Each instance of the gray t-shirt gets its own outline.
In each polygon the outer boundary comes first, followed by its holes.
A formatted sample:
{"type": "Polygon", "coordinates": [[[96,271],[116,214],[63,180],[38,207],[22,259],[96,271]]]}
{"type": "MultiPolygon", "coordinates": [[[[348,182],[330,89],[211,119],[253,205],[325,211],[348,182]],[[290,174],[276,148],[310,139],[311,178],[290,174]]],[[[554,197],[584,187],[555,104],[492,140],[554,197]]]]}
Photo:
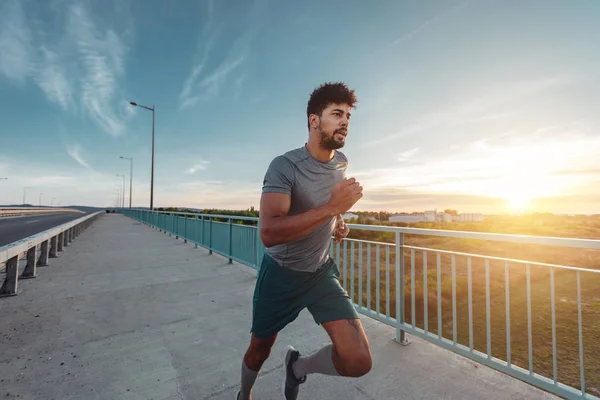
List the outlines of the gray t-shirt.
{"type": "MultiPolygon", "coordinates": [[[[274,158],[267,169],[263,183],[262,192],[277,192],[291,195],[291,204],[288,215],[296,215],[325,204],[330,198],[332,189],[337,183],[345,178],[348,160],[342,152],[335,150],[333,159],[327,162],[319,161],[311,155],[306,146],[291,150],[274,158]]],[[[313,272],[328,261],[331,237],[335,229],[336,218],[334,216],[305,236],[289,243],[276,245],[266,249],[266,253],[282,266],[293,270],[313,272]]]]}

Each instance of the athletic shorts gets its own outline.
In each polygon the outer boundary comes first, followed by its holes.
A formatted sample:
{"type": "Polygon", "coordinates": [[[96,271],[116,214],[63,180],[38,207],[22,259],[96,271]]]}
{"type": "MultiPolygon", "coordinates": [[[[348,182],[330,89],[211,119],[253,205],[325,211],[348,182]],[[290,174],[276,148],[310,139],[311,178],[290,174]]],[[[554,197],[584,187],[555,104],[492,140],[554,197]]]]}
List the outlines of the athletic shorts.
{"type": "Polygon", "coordinates": [[[340,284],[339,279],[340,273],[335,261],[331,258],[315,272],[302,272],[281,267],[272,257],[265,253],[257,279],[253,299],[253,312],[251,333],[258,338],[268,338],[276,334],[296,318],[303,309],[307,308],[317,324],[338,320],[360,318],[348,294],[340,284]]]}

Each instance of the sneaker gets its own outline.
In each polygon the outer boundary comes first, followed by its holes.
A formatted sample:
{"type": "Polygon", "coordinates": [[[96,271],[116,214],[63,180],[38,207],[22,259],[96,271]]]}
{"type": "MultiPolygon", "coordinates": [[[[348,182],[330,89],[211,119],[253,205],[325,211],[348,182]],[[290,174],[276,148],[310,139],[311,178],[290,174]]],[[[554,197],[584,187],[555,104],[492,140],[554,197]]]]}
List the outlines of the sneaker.
{"type": "Polygon", "coordinates": [[[282,357],[283,361],[284,378],[282,384],[282,389],[285,400],[296,400],[299,392],[299,385],[306,381],[306,375],[299,379],[294,374],[292,366],[295,361],[300,357],[300,353],[291,346],[286,346],[283,351],[282,357]]]}

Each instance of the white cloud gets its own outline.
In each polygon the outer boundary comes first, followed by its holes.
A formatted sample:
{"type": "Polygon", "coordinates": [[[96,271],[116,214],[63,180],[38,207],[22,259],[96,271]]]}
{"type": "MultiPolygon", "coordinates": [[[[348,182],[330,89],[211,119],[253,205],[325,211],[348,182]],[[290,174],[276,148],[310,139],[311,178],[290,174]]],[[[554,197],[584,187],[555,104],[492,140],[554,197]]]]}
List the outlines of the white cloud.
{"type": "Polygon", "coordinates": [[[367,143],[371,146],[377,146],[400,138],[404,139],[425,133],[429,133],[436,137],[428,139],[435,143],[436,138],[450,130],[459,128],[469,123],[499,120],[513,115],[513,111],[507,110],[503,107],[508,107],[512,110],[520,105],[515,99],[522,103],[528,98],[547,90],[556,88],[574,82],[574,77],[566,75],[558,75],[547,77],[542,77],[535,79],[519,81],[500,82],[483,89],[479,96],[454,106],[450,106],[440,110],[434,110],[415,117],[414,121],[404,128],[392,134],[383,136],[367,143]]]}
{"type": "Polygon", "coordinates": [[[43,60],[39,65],[39,69],[34,79],[37,84],[45,93],[49,100],[57,102],[64,110],[68,110],[73,103],[71,86],[66,77],[66,73],[63,67],[59,65],[56,53],[42,46],[43,60]]]}
{"type": "Polygon", "coordinates": [[[195,164],[187,170],[188,174],[193,174],[198,171],[201,170],[206,170],[208,166],[209,162],[210,161],[202,160],[195,164]]]}
{"type": "Polygon", "coordinates": [[[2,2],[0,9],[0,72],[10,79],[22,84],[30,76],[32,63],[31,44],[32,39],[30,30],[27,24],[25,15],[18,0],[8,0],[2,2]]]}
{"type": "Polygon", "coordinates": [[[414,156],[420,149],[420,147],[417,147],[410,150],[405,151],[400,154],[399,157],[400,160],[405,160],[410,158],[414,156]]]}
{"type": "Polygon", "coordinates": [[[33,24],[34,17],[25,12],[22,2],[11,0],[0,5],[0,73],[13,82],[23,85],[29,78],[44,92],[48,100],[57,104],[65,111],[76,112],[75,104],[81,104],[88,115],[95,121],[110,135],[117,136],[125,133],[125,122],[135,111],[126,103],[121,85],[125,71],[124,62],[128,49],[119,35],[112,29],[100,30],[88,11],[82,4],[72,4],[67,11],[66,25],[63,37],[43,31],[42,24],[33,24]]]}
{"type": "Polygon", "coordinates": [[[70,156],[78,163],[87,169],[92,170],[92,167],[83,159],[81,146],[78,144],[68,144],[67,147],[67,151],[70,156]]]}
{"type": "Polygon", "coordinates": [[[87,111],[109,134],[117,136],[123,133],[125,129],[124,123],[116,113],[115,104],[122,104],[117,95],[119,84],[119,78],[124,74],[124,56],[126,52],[125,46],[115,32],[109,29],[104,33],[97,28],[86,10],[80,5],[73,5],[69,11],[68,31],[74,41],[79,52],[85,73],[80,79],[81,89],[81,100],[87,111]]]}
{"type": "Polygon", "coordinates": [[[245,13],[246,21],[236,21],[229,24],[225,17],[219,17],[220,25],[216,25],[216,13],[214,0],[208,3],[206,15],[205,27],[199,40],[199,52],[195,57],[195,61],[190,73],[184,82],[179,98],[181,108],[187,108],[202,100],[206,100],[220,94],[225,86],[232,80],[234,85],[232,89],[234,98],[238,97],[241,91],[241,86],[246,77],[244,71],[239,71],[243,65],[251,57],[250,44],[261,25],[261,19],[266,11],[265,2],[261,0],[257,0],[252,3],[244,3],[251,8],[245,13]],[[224,58],[214,63],[212,51],[216,44],[218,39],[220,48],[229,48],[228,52],[224,58]],[[239,35],[232,34],[236,38],[232,43],[228,43],[218,35],[225,31],[231,35],[233,29],[239,29],[239,35]],[[239,75],[231,77],[237,73],[239,75]]]}

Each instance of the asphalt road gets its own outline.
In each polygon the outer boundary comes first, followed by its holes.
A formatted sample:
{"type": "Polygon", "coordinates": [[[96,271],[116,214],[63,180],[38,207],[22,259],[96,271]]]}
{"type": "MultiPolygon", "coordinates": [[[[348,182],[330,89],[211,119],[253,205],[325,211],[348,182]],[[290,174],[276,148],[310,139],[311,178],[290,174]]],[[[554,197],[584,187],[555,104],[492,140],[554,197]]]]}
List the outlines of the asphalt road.
{"type": "Polygon", "coordinates": [[[46,230],[86,215],[83,213],[59,213],[61,214],[36,215],[12,218],[0,218],[0,246],[2,246],[46,230]]]}

